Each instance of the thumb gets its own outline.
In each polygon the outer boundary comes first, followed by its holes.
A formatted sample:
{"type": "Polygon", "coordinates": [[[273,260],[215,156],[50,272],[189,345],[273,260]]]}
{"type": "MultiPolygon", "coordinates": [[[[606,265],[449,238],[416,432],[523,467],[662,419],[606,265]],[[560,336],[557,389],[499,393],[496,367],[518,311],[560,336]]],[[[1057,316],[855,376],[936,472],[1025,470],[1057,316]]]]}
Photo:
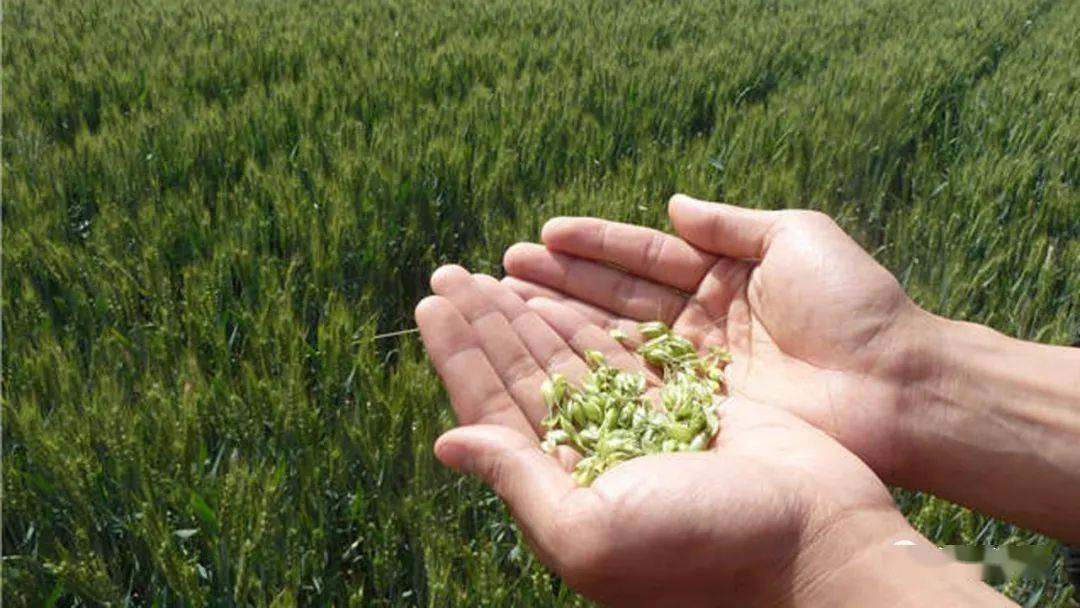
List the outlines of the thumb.
{"type": "Polygon", "coordinates": [[[528,529],[529,536],[543,543],[548,527],[555,519],[562,500],[579,488],[556,459],[544,453],[534,441],[507,427],[495,425],[469,425],[453,429],[442,435],[435,443],[435,456],[446,466],[478,477],[506,502],[520,523],[528,529]]]}
{"type": "Polygon", "coordinates": [[[669,201],[669,216],[676,231],[683,239],[702,249],[715,254],[738,258],[759,259],[763,257],[772,233],[780,217],[781,212],[748,209],[726,204],[701,201],[682,194],[675,194],[669,201]]]}

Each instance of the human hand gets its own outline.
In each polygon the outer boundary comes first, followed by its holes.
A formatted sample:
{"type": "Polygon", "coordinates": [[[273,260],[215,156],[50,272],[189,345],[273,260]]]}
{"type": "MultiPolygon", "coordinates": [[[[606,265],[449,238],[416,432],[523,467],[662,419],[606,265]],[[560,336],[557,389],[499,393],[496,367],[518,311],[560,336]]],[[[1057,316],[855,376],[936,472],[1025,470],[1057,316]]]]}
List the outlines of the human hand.
{"type": "Polygon", "coordinates": [[[507,251],[503,262],[510,277],[503,281],[524,298],[546,297],[560,300],[597,326],[618,327],[632,334],[637,321],[661,319],[704,351],[718,345],[732,352],[734,361],[727,371],[733,390],[753,400],[788,410],[833,436],[864,460],[884,479],[891,480],[906,449],[898,444],[906,387],[921,370],[910,353],[913,336],[925,334],[929,316],[907,297],[896,280],[826,215],[808,211],[761,211],[699,201],[677,194],[669,204],[670,219],[680,238],[651,229],[592,218],[555,218],[542,231],[544,246],[518,243],[507,251]]]}
{"type": "Polygon", "coordinates": [[[646,456],[627,461],[600,476],[589,488],[576,486],[568,472],[574,458],[565,452],[555,459],[539,449],[540,420],[548,413],[539,392],[542,381],[558,372],[573,382],[588,370],[581,356],[585,350],[599,350],[613,366],[645,371],[639,359],[569,306],[541,298],[527,304],[497,280],[452,266],[439,269],[430,280],[435,294],[417,305],[416,317],[426,348],[448,391],[460,426],[440,437],[435,454],[446,465],[479,476],[505,500],[538,555],[572,587],[591,598],[607,603],[654,605],[768,605],[799,602],[840,605],[857,597],[857,589],[839,593],[847,581],[866,581],[868,576],[899,593],[908,581],[892,568],[882,569],[881,548],[890,547],[893,539],[917,539],[921,549],[934,553],[895,510],[888,492],[867,466],[826,435],[784,410],[736,396],[722,403],[720,431],[709,451],[646,456]]]}

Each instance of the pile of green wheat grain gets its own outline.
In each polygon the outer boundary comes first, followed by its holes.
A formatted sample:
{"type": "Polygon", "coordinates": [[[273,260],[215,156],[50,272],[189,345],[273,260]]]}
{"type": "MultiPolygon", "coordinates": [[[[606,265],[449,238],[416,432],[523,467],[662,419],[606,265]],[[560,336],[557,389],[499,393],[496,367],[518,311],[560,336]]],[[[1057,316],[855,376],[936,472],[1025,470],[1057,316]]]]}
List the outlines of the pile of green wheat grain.
{"type": "MultiPolygon", "coordinates": [[[[542,447],[550,453],[559,445],[568,445],[583,456],[572,472],[578,484],[588,485],[603,472],[628,459],[649,454],[706,449],[720,427],[716,407],[719,397],[727,394],[723,371],[730,358],[725,351],[715,349],[702,357],[688,340],[675,334],[660,321],[639,324],[639,331],[646,340],[637,350],[648,363],[662,372],[662,386],[651,388],[644,373],[619,370],[607,364],[605,357],[597,351],[586,351],[585,357],[590,369],[577,388],[558,373],[543,385],[542,394],[550,412],[543,425],[547,428],[542,447]]],[[[613,337],[625,339],[625,335],[614,331],[613,337]]]]}

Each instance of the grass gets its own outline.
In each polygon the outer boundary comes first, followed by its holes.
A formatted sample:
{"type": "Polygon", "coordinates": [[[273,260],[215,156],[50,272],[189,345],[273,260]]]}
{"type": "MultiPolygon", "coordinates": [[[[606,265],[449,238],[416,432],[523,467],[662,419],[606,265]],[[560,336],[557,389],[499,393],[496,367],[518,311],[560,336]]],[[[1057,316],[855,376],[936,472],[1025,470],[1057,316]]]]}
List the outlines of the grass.
{"type": "MultiPolygon", "coordinates": [[[[429,446],[451,422],[445,397],[414,335],[376,341],[375,334],[411,326],[411,310],[436,265],[453,260],[496,274],[504,247],[534,237],[546,217],[569,212],[664,226],[664,200],[675,190],[762,207],[808,206],[830,212],[899,277],[922,306],[1031,339],[1065,344],[1080,325],[1080,51],[1080,4],[1063,0],[777,0],[750,2],[424,2],[93,0],[7,0],[3,20],[3,475],[3,600],[13,605],[573,605],[583,603],[536,563],[493,495],[434,464],[429,446]]],[[[940,543],[1042,543],[1038,536],[926,496],[897,491],[898,502],[921,530],[940,543]]],[[[1066,606],[1066,589],[1059,578],[1006,584],[1007,592],[1029,605],[1066,606]]]]}

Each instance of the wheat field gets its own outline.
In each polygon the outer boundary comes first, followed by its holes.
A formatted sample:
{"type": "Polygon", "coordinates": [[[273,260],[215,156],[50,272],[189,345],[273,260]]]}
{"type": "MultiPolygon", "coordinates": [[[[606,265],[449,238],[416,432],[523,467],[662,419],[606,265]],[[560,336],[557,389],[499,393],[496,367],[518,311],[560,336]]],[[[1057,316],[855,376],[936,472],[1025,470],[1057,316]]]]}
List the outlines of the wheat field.
{"type": "MultiPolygon", "coordinates": [[[[495,496],[434,462],[430,445],[452,422],[447,400],[414,334],[375,338],[405,328],[435,266],[452,261],[498,275],[502,250],[518,240],[535,240],[543,220],[556,214],[593,215],[665,228],[665,199],[676,191],[763,208],[806,207],[827,211],[898,277],[921,306],[1035,341],[1069,343],[1080,323],[1080,2],[1067,0],[535,1],[166,0],[7,0],[3,7],[3,602],[9,606],[255,606],[330,605],[517,606],[586,604],[538,564],[495,496]]],[[[907,517],[938,544],[1045,543],[1046,539],[922,494],[895,491],[907,517]]],[[[1062,577],[1007,582],[1003,589],[1026,606],[1069,606],[1062,577]]]]}

